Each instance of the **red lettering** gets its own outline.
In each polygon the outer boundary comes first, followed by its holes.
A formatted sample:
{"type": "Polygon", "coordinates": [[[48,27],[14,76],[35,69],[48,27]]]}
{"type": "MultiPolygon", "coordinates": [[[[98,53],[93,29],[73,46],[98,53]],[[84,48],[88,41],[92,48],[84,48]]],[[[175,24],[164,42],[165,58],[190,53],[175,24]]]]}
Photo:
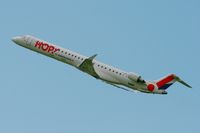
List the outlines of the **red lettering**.
{"type": "Polygon", "coordinates": [[[49,48],[47,52],[49,52],[53,53],[54,47],[55,46],[49,46],[49,48]]]}
{"type": "Polygon", "coordinates": [[[55,47],[46,43],[45,43],[38,41],[35,43],[35,47],[39,48],[37,49],[42,49],[43,51],[47,51],[49,53],[53,54],[61,49],[57,48],[55,48],[55,47]]]}
{"type": "Polygon", "coordinates": [[[49,47],[49,45],[45,43],[42,45],[42,50],[44,51],[48,51],[47,50],[49,47]]]}
{"type": "Polygon", "coordinates": [[[60,50],[59,48],[55,48],[54,51],[54,53],[60,50]]]}
{"type": "Polygon", "coordinates": [[[40,50],[41,44],[42,43],[38,41],[35,43],[35,47],[38,47],[40,50]]]}

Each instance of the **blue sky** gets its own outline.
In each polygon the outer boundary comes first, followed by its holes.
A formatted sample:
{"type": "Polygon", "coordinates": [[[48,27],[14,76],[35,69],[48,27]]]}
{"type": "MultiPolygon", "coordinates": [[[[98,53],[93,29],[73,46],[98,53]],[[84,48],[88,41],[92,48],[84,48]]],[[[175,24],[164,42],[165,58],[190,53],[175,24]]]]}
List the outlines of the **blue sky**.
{"type": "Polygon", "coordinates": [[[169,0],[165,1],[157,0],[120,0],[66,0],[46,1],[36,0],[32,1],[24,0],[13,1],[9,0],[1,0],[0,9],[1,23],[0,27],[1,59],[0,79],[1,83],[0,92],[0,132],[5,133],[42,133],[46,132],[51,133],[64,133],[68,132],[75,133],[93,133],[112,132],[119,133],[123,132],[130,133],[161,133],[177,132],[186,133],[191,132],[196,133],[200,132],[200,108],[199,97],[200,93],[199,74],[200,41],[199,37],[200,33],[200,7],[200,2],[197,0],[169,0]],[[127,71],[132,71],[140,74],[146,79],[155,80],[170,73],[175,73],[188,82],[194,89],[189,89],[177,83],[168,89],[169,95],[165,96],[135,93],[131,93],[115,88],[84,74],[69,66],[33,52],[18,46],[10,41],[12,36],[29,34],[56,44],[88,56],[98,53],[97,59],[127,71]]]}

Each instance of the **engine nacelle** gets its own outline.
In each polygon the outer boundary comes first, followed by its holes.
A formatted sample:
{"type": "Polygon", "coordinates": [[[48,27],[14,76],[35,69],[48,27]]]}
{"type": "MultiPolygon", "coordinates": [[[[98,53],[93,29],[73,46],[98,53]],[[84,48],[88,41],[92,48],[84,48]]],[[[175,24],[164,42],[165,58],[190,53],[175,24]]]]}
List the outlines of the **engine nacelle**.
{"type": "Polygon", "coordinates": [[[131,73],[128,74],[128,78],[133,81],[136,82],[145,83],[145,82],[142,78],[142,77],[137,75],[137,74],[131,72],[131,73]]]}

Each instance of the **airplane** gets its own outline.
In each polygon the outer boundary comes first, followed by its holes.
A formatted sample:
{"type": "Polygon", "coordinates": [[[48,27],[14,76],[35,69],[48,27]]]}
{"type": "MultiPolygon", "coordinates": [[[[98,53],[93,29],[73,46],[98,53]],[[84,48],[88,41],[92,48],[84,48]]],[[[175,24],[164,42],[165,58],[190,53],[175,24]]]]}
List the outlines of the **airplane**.
{"type": "Polygon", "coordinates": [[[151,81],[145,80],[139,75],[132,72],[127,72],[105,64],[99,61],[95,60],[96,54],[90,57],[84,56],[82,55],[67,49],[65,49],[53,44],[37,38],[30,35],[25,35],[23,36],[17,36],[12,38],[12,41],[17,44],[23,47],[39,53],[55,59],[62,62],[73,66],[83,72],[88,74],[97,79],[101,80],[106,83],[124,90],[128,91],[137,92],[141,92],[151,94],[164,94],[162,95],[168,94],[167,89],[169,87],[176,82],[178,82],[184,85],[189,88],[193,88],[185,82],[180,78],[177,75],[173,74],[168,75],[160,79],[155,81],[151,81]]]}

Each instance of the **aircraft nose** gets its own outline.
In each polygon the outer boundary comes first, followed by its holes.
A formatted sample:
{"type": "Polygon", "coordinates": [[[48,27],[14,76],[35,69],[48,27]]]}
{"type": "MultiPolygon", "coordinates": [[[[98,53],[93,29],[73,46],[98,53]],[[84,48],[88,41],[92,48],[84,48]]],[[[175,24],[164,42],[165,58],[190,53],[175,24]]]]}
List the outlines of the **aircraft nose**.
{"type": "Polygon", "coordinates": [[[18,43],[19,43],[19,42],[21,39],[21,37],[17,36],[15,37],[13,37],[12,40],[13,42],[18,43]]]}

